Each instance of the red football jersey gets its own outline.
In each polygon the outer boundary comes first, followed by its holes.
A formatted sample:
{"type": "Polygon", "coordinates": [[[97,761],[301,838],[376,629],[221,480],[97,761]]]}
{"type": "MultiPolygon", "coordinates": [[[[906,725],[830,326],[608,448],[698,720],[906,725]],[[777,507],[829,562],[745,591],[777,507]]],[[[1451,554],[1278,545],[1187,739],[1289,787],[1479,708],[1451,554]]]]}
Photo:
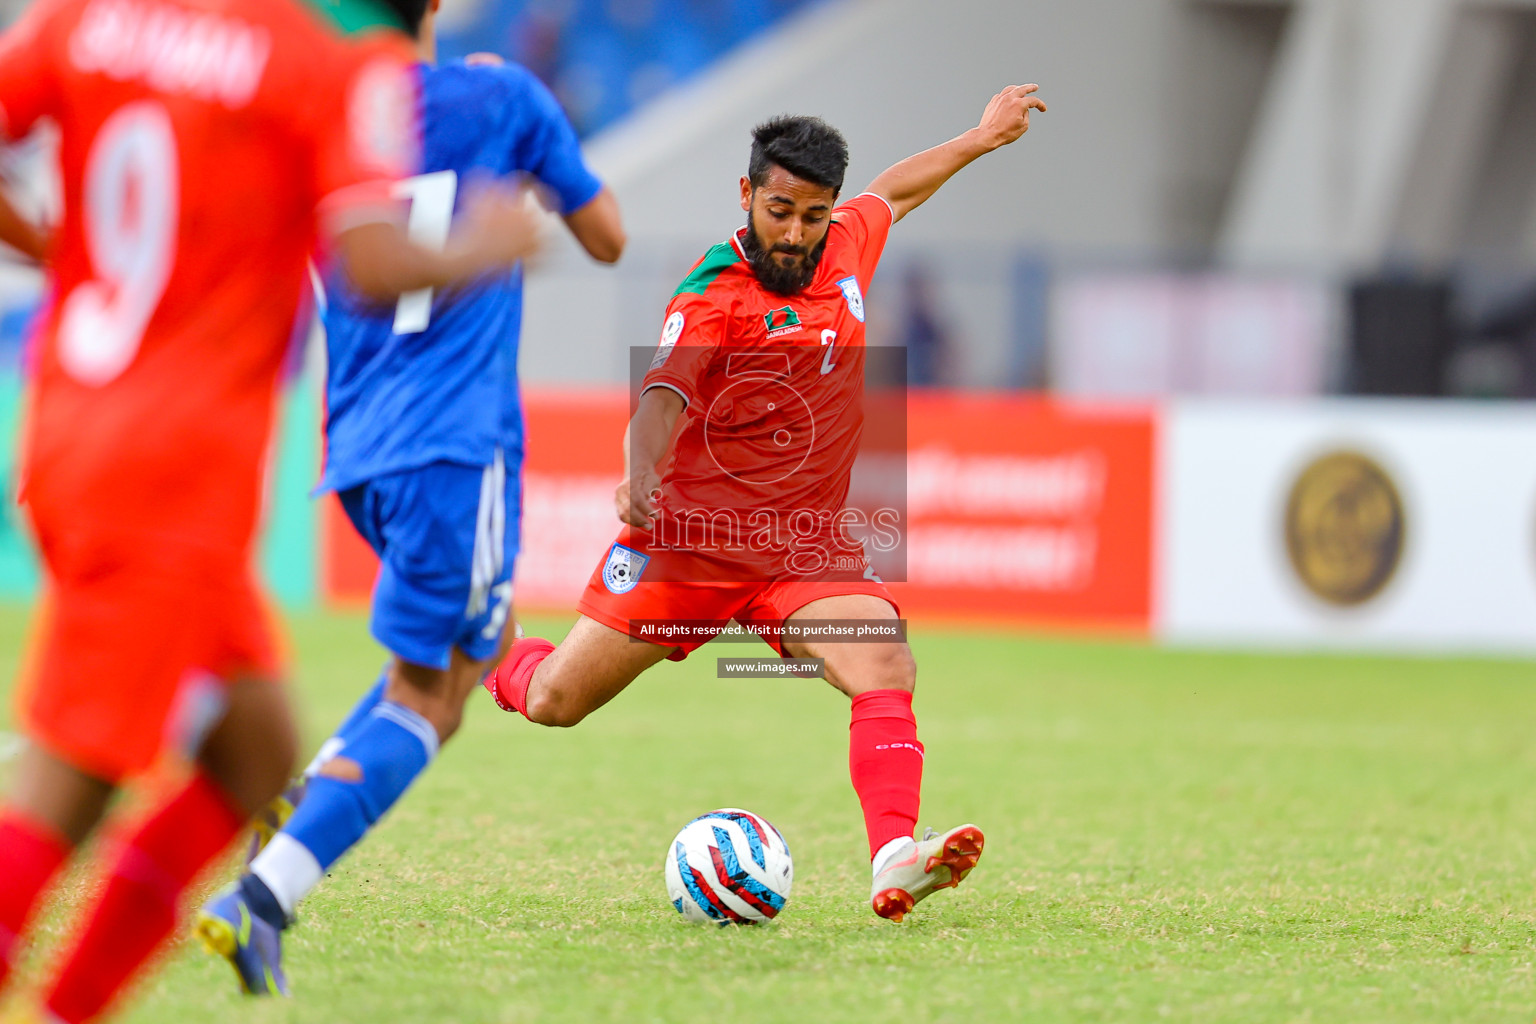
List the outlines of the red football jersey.
{"type": "Polygon", "coordinates": [[[20,139],[44,116],[58,122],[64,211],[50,258],[50,301],[34,339],[24,492],[40,525],[57,524],[96,547],[104,541],[243,555],[248,549],[260,504],[261,474],[279,372],[320,223],[382,215],[391,181],[411,171],[416,141],[408,39],[387,27],[349,38],[314,6],[292,0],[39,0],[0,40],[0,128],[20,139]]]}
{"type": "Polygon", "coordinates": [[[837,517],[845,512],[852,468],[860,448],[865,412],[865,294],[876,268],[893,220],[892,208],[882,197],[866,192],[835,210],[821,261],[810,284],[789,297],[768,291],[758,282],[742,249],[743,228],[729,241],[713,247],[694,267],[670,303],[659,347],[643,386],[673,389],[688,402],[670,454],[662,466],[663,494],[652,545],[697,553],[714,552],[759,578],[823,575],[836,567],[824,558],[846,532],[837,517]]]}

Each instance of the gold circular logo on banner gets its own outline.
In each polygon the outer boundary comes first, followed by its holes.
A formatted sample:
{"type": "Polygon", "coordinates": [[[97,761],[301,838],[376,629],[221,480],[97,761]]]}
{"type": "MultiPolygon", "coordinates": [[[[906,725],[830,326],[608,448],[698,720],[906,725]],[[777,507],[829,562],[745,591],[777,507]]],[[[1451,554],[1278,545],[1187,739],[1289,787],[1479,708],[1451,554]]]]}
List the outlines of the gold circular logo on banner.
{"type": "Polygon", "coordinates": [[[1377,595],[1391,579],[1403,554],[1405,528],[1403,506],[1397,490],[1387,473],[1376,462],[1356,452],[1340,451],[1321,456],[1304,469],[1291,488],[1285,512],[1286,546],[1293,569],[1307,588],[1320,599],[1339,606],[1360,605],[1377,595]]]}

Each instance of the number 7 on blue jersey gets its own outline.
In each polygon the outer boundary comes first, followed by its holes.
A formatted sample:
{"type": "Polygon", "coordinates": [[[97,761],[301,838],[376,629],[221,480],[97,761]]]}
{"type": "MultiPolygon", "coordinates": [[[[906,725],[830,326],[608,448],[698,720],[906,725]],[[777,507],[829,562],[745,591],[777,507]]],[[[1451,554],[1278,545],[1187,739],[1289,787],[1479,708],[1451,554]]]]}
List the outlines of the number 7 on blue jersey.
{"type": "MultiPolygon", "coordinates": [[[[459,177],[454,170],[445,170],[416,176],[396,183],[391,193],[395,197],[409,200],[411,205],[407,225],[409,239],[422,247],[440,251],[445,247],[449,236],[459,177]]],[[[401,294],[397,304],[393,328],[394,334],[411,334],[425,331],[430,322],[434,289],[427,288],[401,294]]]]}

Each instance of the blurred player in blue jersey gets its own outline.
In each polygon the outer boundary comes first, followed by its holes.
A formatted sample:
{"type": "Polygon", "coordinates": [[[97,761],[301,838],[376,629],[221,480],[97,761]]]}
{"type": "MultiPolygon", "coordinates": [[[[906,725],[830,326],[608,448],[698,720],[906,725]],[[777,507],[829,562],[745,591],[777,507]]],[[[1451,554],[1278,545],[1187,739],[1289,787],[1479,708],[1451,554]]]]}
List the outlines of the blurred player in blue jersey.
{"type": "MultiPolygon", "coordinates": [[[[401,796],[459,726],[465,701],[511,643],[512,567],[519,545],[523,419],[515,373],[521,312],[521,276],[517,270],[446,295],[410,292],[388,309],[369,304],[335,270],[326,275],[324,318],[329,343],[327,462],[321,489],[335,491],[352,522],[382,560],[372,604],[371,634],[394,655],[381,677],[311,763],[302,801],[233,888],[211,901],[198,916],[197,930],[209,947],[232,962],[247,993],[287,994],[279,935],[293,922],[298,903],[401,796]]],[[[400,184],[399,195],[410,202],[409,230],[418,243],[442,243],[465,186],[477,177],[532,176],[588,253],[603,262],[616,261],[625,243],[617,203],[583,161],[574,130],[549,91],[523,68],[487,61],[436,67],[433,20],[440,0],[433,0],[419,30],[423,144],[423,173],[400,184]]]]}

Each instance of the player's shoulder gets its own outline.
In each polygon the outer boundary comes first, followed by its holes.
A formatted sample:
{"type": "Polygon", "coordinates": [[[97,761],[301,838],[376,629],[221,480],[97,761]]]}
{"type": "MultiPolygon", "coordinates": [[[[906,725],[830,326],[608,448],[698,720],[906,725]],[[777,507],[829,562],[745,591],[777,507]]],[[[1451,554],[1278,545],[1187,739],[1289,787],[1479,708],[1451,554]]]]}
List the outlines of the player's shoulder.
{"type": "Polygon", "coordinates": [[[532,72],[513,62],[489,64],[456,61],[422,68],[422,88],[428,116],[438,126],[432,134],[449,137],[466,133],[480,140],[496,139],[508,153],[523,153],[522,144],[537,136],[539,126],[556,117],[564,116],[555,100],[532,72]]]}
{"type": "Polygon", "coordinates": [[[381,60],[397,72],[413,63],[413,54],[408,37],[390,8],[373,0],[226,0],[225,13],[267,29],[271,43],[271,60],[282,93],[289,102],[302,102],[303,91],[310,88],[333,88],[381,60]]]}
{"type": "Polygon", "coordinates": [[[511,61],[496,63],[469,63],[459,60],[428,67],[424,72],[424,81],[429,89],[442,94],[475,99],[481,102],[497,104],[521,101],[542,89],[542,84],[533,73],[521,65],[511,61]]]}
{"type": "Polygon", "coordinates": [[[728,308],[744,286],[755,280],[737,238],[733,237],[711,246],[695,263],[674,292],[673,303],[702,304],[728,308]]]}
{"type": "Polygon", "coordinates": [[[373,0],[225,0],[225,10],[248,19],[280,23],[294,32],[310,32],[327,39],[353,42],[364,39],[378,32],[401,33],[405,30],[398,15],[386,4],[373,0]]]}
{"type": "Polygon", "coordinates": [[[866,221],[871,218],[884,220],[888,224],[894,222],[894,209],[888,200],[874,192],[864,192],[841,204],[832,213],[833,226],[851,227],[854,220],[866,221]]]}

